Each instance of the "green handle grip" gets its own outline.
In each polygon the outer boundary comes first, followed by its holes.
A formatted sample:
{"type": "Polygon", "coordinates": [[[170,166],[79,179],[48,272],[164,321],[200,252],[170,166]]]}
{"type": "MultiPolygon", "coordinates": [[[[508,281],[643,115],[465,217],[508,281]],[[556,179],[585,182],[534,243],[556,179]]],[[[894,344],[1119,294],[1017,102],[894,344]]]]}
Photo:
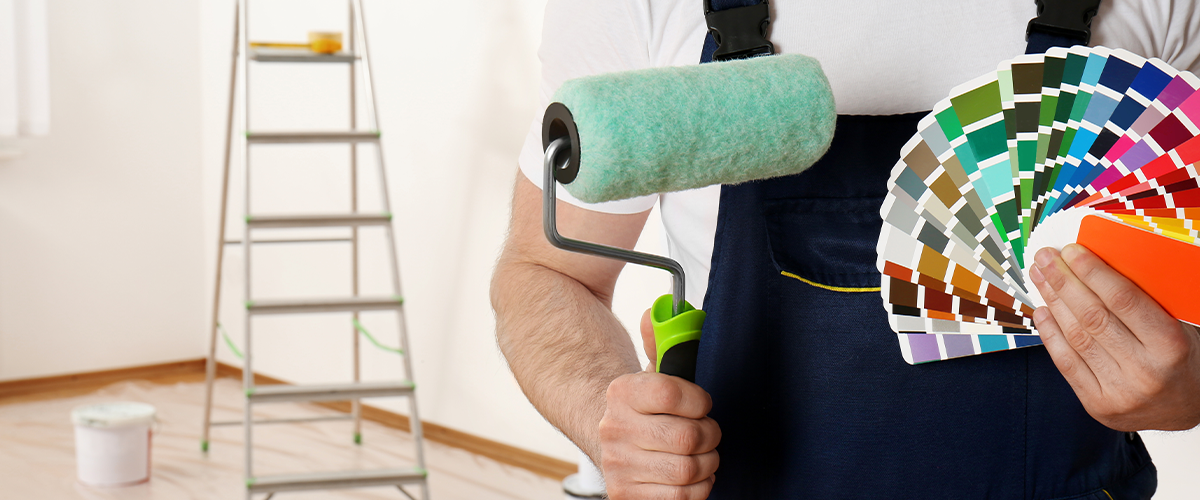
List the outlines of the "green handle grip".
{"type": "Polygon", "coordinates": [[[695,382],[695,368],[701,330],[705,317],[705,312],[697,309],[685,301],[683,311],[677,315],[672,314],[673,295],[668,294],[660,297],[655,301],[651,309],[651,319],[654,332],[657,355],[656,368],[658,372],[683,378],[691,382],[695,382]]]}

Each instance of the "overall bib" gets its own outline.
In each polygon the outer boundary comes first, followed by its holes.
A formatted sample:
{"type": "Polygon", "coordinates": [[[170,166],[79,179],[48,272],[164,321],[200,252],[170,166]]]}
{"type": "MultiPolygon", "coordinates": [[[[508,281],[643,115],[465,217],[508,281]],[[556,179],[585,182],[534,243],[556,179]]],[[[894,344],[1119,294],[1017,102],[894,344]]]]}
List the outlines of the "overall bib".
{"type": "MultiPolygon", "coordinates": [[[[900,148],[915,132],[922,113],[885,116],[840,115],[830,151],[808,171],[792,176],[723,187],[697,366],[697,383],[711,394],[714,404],[710,416],[722,426],[721,461],[711,499],[1066,499],[1117,500],[1150,498],[1157,486],[1156,471],[1138,434],[1110,430],[1091,418],[1041,346],[914,366],[904,362],[881,300],[875,249],[882,223],[879,213],[891,169],[899,159],[900,148]]],[[[1071,43],[1033,34],[1029,50],[1071,43]]],[[[713,0],[714,9],[756,4],[757,0],[713,0]]],[[[711,62],[715,45],[709,36],[701,62],[711,62]]]]}

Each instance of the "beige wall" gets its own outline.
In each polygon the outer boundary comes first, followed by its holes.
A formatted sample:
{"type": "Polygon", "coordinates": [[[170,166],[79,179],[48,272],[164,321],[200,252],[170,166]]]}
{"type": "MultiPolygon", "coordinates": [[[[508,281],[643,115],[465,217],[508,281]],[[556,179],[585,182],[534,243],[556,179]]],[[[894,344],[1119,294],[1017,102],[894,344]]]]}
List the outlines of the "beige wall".
{"type": "Polygon", "coordinates": [[[50,136],[8,142],[24,152],[18,159],[0,161],[0,380],[103,369],[197,357],[196,338],[202,333],[204,296],[200,179],[200,87],[198,2],[137,0],[98,2],[74,0],[48,2],[52,123],[50,136]]]}
{"type": "MultiPolygon", "coordinates": [[[[17,141],[25,156],[0,163],[0,379],[14,379],[196,358],[206,351],[229,60],[232,1],[155,2],[144,0],[93,2],[49,1],[53,124],[50,137],[17,141]]],[[[524,131],[537,109],[537,45],[543,0],[463,0],[448,14],[445,2],[368,2],[380,107],[420,399],[425,418],[470,433],[572,461],[574,449],[527,404],[495,348],[486,283],[504,233],[509,192],[524,131]]],[[[329,380],[348,375],[350,330],[344,317],[333,315],[271,319],[256,324],[257,371],[299,382],[329,380]]],[[[257,185],[282,187],[276,194],[256,191],[256,207],[266,211],[338,209],[346,204],[346,149],[319,148],[270,150],[255,158],[257,185]]],[[[344,70],[266,68],[255,73],[255,123],[265,127],[313,127],[345,120],[344,70]]],[[[348,253],[334,245],[256,253],[256,295],[279,296],[345,292],[348,253]]],[[[330,2],[289,0],[286,7],[268,15],[282,0],[256,0],[255,38],[298,39],[310,28],[345,29],[342,8],[320,11],[330,2]]],[[[1194,432],[1147,435],[1163,476],[1160,498],[1187,498],[1200,484],[1194,473],[1200,436],[1194,432]]],[[[657,270],[629,269],[620,281],[615,308],[625,324],[634,326],[643,308],[667,288],[667,279],[657,270]]],[[[233,339],[242,342],[240,251],[229,252],[224,321],[233,339]]],[[[366,376],[378,378],[397,375],[395,358],[367,346],[363,349],[366,376]]],[[[383,291],[387,284],[381,251],[364,252],[365,290],[383,291]]],[[[383,341],[391,341],[393,324],[384,316],[368,315],[366,322],[383,341]]],[[[642,239],[641,250],[662,252],[660,231],[652,225],[642,239]]],[[[367,176],[364,204],[378,203],[374,177],[367,176]]],[[[238,364],[222,345],[220,359],[238,364]]]]}

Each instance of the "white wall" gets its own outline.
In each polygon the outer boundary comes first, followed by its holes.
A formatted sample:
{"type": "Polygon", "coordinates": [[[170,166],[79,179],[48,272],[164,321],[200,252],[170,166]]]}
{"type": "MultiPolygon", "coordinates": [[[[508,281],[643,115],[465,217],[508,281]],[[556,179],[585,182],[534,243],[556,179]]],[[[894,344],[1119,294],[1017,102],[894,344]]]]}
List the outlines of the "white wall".
{"type": "MultiPolygon", "coordinates": [[[[536,97],[540,67],[536,56],[544,0],[474,0],[457,3],[450,11],[443,2],[367,2],[368,25],[401,268],[422,417],[433,422],[570,461],[576,460],[575,449],[528,404],[496,348],[488,292],[491,270],[503,240],[518,154],[531,119],[541,111],[536,97]]],[[[348,148],[344,146],[303,146],[253,149],[253,205],[255,212],[342,211],[348,209],[348,148]]],[[[252,129],[327,129],[347,126],[348,82],[344,66],[255,65],[251,69],[252,129]]],[[[348,378],[351,337],[348,314],[254,320],[255,370],[300,383],[348,378]]],[[[207,2],[202,5],[206,262],[212,262],[223,139],[233,10],[229,2],[207,2]]],[[[257,250],[253,253],[255,297],[347,294],[350,253],[346,247],[332,244],[303,248],[257,250]]],[[[302,40],[309,29],[347,31],[344,1],[256,0],[250,14],[251,40],[302,40]]],[[[656,270],[634,270],[622,278],[617,309],[626,323],[635,327],[642,312],[668,285],[667,276],[656,270]]],[[[239,345],[243,341],[241,249],[230,247],[223,321],[239,345]]],[[[390,291],[382,235],[364,230],[364,293],[390,291]]],[[[364,344],[364,377],[377,379],[399,376],[396,358],[364,344]]],[[[360,147],[364,210],[378,205],[373,147],[360,147]]],[[[384,342],[395,344],[395,321],[387,314],[367,314],[363,322],[384,342]]],[[[657,230],[643,237],[645,251],[662,251],[657,230]]],[[[378,400],[376,404],[407,413],[401,401],[378,400]]],[[[223,345],[218,352],[224,362],[239,363],[223,345]]],[[[235,200],[231,225],[241,216],[241,201],[235,200]]]]}
{"type": "MultiPolygon", "coordinates": [[[[0,379],[16,379],[197,358],[206,352],[231,36],[233,2],[75,2],[49,2],[53,125],[51,136],[8,143],[23,150],[21,158],[0,162],[0,379]]],[[[574,449],[527,404],[496,350],[486,284],[505,231],[508,200],[522,136],[537,107],[537,48],[543,0],[479,1],[457,5],[451,17],[443,5],[368,1],[375,68],[412,342],[424,419],[573,462],[574,449]]],[[[350,332],[345,318],[316,316],[264,320],[256,331],[257,371],[299,382],[335,379],[348,375],[350,332]]],[[[346,206],[346,149],[314,147],[291,153],[279,147],[255,158],[257,186],[280,185],[283,196],[256,190],[256,205],[265,211],[334,210],[346,206]]],[[[266,68],[255,73],[256,105],[254,122],[270,128],[345,124],[345,71],[266,68]]],[[[256,254],[256,296],[342,294],[347,289],[348,253],[334,244],[303,249],[272,248],[256,254]]],[[[345,30],[345,13],[338,1],[293,2],[269,15],[281,2],[257,1],[254,37],[268,39],[302,38],[308,29],[345,30]]],[[[618,312],[631,326],[667,282],[656,270],[635,270],[622,279],[618,312]]],[[[235,246],[229,254],[223,321],[234,339],[242,341],[240,253],[235,246]]],[[[364,251],[364,291],[381,291],[388,285],[381,251],[364,251]]],[[[397,374],[394,357],[364,346],[365,376],[378,378],[397,374]]],[[[394,343],[394,323],[376,313],[364,321],[383,341],[394,343]]],[[[378,202],[375,178],[364,168],[364,205],[378,202]]],[[[658,232],[651,232],[643,249],[658,251],[658,232]]],[[[366,247],[381,249],[379,235],[364,234],[366,247]]],[[[237,364],[222,345],[221,360],[237,364]]],[[[240,199],[230,208],[240,215],[240,199]]]]}
{"type": "Polygon", "coordinates": [[[201,249],[200,134],[200,89],[198,1],[133,0],[109,1],[58,0],[48,3],[52,124],[50,136],[8,143],[24,152],[18,159],[0,161],[0,379],[14,379],[119,367],[197,357],[196,338],[203,332],[203,253],[201,249]]]}

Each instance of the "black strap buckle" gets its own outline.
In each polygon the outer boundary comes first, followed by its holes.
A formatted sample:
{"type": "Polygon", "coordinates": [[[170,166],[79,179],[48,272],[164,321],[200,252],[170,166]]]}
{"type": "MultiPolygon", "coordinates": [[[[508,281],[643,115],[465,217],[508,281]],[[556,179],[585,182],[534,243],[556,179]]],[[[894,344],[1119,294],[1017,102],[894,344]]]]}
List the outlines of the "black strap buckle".
{"type": "Polygon", "coordinates": [[[770,15],[767,0],[757,5],[737,7],[719,11],[713,10],[711,0],[704,0],[704,9],[706,23],[718,46],[713,55],[713,61],[741,59],[774,54],[774,47],[765,35],[770,22],[770,15]]]}
{"type": "Polygon", "coordinates": [[[1027,26],[1026,41],[1032,32],[1037,32],[1081,40],[1084,45],[1089,44],[1091,34],[1090,27],[1092,19],[1097,13],[1101,0],[1036,0],[1038,17],[1030,20],[1027,26]]]}

